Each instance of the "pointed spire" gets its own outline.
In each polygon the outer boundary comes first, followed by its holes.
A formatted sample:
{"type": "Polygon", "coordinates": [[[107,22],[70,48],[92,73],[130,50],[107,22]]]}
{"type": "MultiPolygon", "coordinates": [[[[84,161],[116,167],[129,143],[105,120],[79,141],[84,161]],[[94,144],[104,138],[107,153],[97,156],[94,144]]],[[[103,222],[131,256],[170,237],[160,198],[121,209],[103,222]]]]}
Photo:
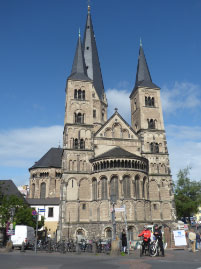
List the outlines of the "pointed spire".
{"type": "Polygon", "coordinates": [[[79,28],[79,33],[78,38],[76,50],[75,54],[72,68],[71,73],[71,74],[68,78],[68,79],[75,80],[79,80],[90,81],[89,77],[87,75],[86,67],[84,59],[83,50],[81,40],[80,30],[79,28]]]}
{"type": "Polygon", "coordinates": [[[93,80],[93,84],[100,99],[102,100],[104,95],[104,87],[103,83],[101,69],[98,54],[93,27],[90,10],[90,4],[88,1],[88,12],[86,24],[85,29],[84,40],[83,45],[84,43],[84,56],[87,68],[87,74],[89,78],[93,80]]]}
{"type": "Polygon", "coordinates": [[[142,42],[140,38],[140,47],[139,52],[138,63],[136,77],[135,86],[131,95],[132,95],[136,88],[141,87],[139,86],[144,87],[155,88],[159,88],[158,86],[153,83],[151,77],[147,63],[144,52],[142,45],[142,42]]]}
{"type": "Polygon", "coordinates": [[[142,39],[140,37],[140,47],[142,47],[142,39]]]}
{"type": "Polygon", "coordinates": [[[136,78],[136,82],[137,84],[143,82],[141,81],[152,82],[151,76],[149,70],[144,53],[142,46],[141,40],[140,42],[140,47],[138,60],[138,64],[136,78]]]}

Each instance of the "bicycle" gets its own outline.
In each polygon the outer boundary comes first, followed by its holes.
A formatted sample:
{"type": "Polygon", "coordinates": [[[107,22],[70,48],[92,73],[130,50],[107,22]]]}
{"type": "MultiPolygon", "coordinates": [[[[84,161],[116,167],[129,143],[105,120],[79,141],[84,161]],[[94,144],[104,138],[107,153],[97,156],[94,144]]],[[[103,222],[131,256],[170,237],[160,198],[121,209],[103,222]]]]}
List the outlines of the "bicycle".
{"type": "Polygon", "coordinates": [[[140,244],[140,257],[144,256],[142,255],[147,256],[147,255],[150,256],[150,243],[148,240],[147,242],[143,240],[140,244]],[[144,253],[143,250],[143,248],[144,249],[144,253]],[[143,247],[144,245],[144,248],[143,247]]]}
{"type": "Polygon", "coordinates": [[[158,239],[157,239],[153,241],[152,241],[150,245],[150,256],[154,257],[155,256],[159,256],[161,250],[159,244],[158,239]]]}

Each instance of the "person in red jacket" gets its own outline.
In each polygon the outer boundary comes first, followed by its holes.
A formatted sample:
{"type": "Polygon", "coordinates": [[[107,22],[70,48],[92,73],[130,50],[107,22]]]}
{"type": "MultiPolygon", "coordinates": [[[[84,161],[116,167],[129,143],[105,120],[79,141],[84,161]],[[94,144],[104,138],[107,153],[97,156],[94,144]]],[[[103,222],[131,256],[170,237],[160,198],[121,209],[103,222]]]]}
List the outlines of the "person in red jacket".
{"type": "Polygon", "coordinates": [[[143,236],[142,252],[143,255],[145,248],[145,246],[146,246],[148,245],[149,247],[151,235],[151,231],[145,226],[144,225],[144,229],[138,236],[138,237],[142,237],[143,236]]]}

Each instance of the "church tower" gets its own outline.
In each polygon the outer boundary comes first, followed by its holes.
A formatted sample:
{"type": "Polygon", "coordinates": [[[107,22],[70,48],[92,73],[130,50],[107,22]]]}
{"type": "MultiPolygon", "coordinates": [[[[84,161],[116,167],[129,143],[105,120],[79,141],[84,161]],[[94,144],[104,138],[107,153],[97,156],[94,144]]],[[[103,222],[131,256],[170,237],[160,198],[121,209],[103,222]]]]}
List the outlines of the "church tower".
{"type": "Polygon", "coordinates": [[[79,33],[75,55],[70,76],[67,78],[66,89],[65,114],[64,122],[63,143],[62,170],[61,198],[60,215],[60,228],[62,231],[67,230],[67,225],[72,222],[79,223],[80,219],[88,218],[83,208],[88,207],[86,204],[81,202],[90,192],[90,185],[84,190],[82,196],[79,192],[80,181],[85,182],[90,177],[91,169],[90,159],[94,158],[94,150],[93,135],[107,120],[107,102],[104,90],[101,71],[93,28],[90,11],[90,7],[88,7],[88,12],[83,45],[82,43],[80,33],[79,33]],[[86,215],[82,217],[82,211],[86,215]]]}
{"type": "Polygon", "coordinates": [[[160,89],[157,85],[153,83],[151,77],[145,56],[142,45],[140,43],[138,62],[135,85],[130,97],[131,109],[131,119],[132,127],[140,137],[141,141],[141,151],[142,155],[149,160],[149,198],[152,203],[151,213],[153,219],[169,219],[173,220],[175,215],[174,209],[171,173],[169,163],[169,156],[167,147],[166,136],[164,125],[160,96],[160,89]],[[166,215],[170,213],[171,211],[171,216],[166,215]]]}

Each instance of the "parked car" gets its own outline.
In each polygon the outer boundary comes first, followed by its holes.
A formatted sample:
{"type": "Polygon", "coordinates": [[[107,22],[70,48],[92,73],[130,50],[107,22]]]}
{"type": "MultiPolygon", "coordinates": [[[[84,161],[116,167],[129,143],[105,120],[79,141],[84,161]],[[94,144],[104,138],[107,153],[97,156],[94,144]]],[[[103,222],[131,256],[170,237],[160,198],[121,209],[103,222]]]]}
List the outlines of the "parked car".
{"type": "Polygon", "coordinates": [[[13,246],[14,248],[17,247],[21,248],[22,247],[22,243],[24,243],[24,247],[27,248],[33,246],[35,241],[35,236],[34,229],[35,228],[24,225],[16,225],[15,228],[15,234],[11,236],[11,241],[13,242],[13,246]]]}

